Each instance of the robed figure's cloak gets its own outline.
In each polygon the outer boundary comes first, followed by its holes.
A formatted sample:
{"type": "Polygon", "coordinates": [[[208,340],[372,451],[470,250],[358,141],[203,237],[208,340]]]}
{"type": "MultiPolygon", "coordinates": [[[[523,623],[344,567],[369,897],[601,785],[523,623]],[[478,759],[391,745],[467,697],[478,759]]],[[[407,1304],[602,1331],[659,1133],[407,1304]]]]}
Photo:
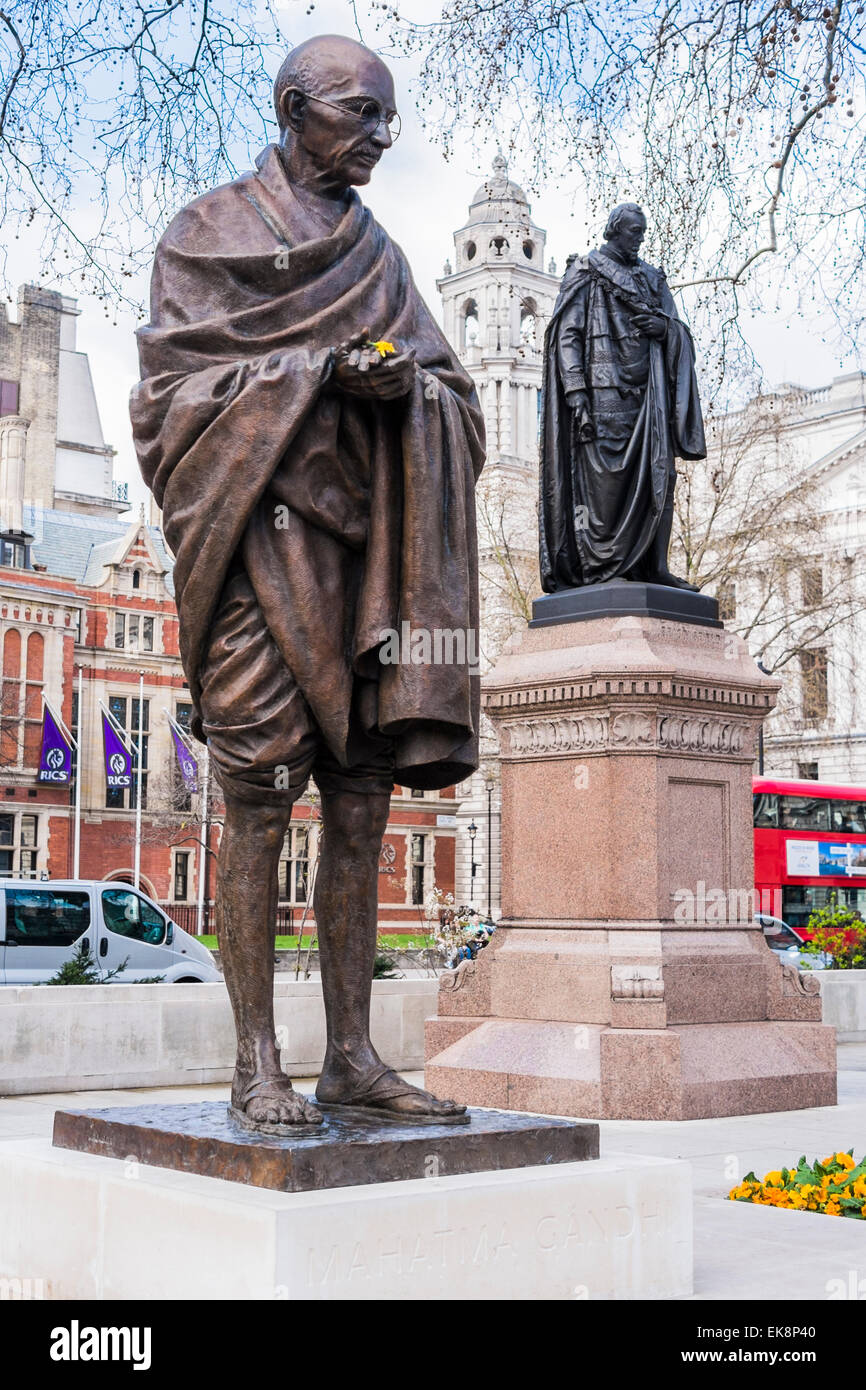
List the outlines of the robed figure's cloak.
{"type": "Polygon", "coordinates": [[[361,711],[367,729],[394,739],[397,783],[420,787],[446,787],[477,767],[479,682],[476,668],[478,609],[474,485],[483,462],[483,424],[474,388],[419,296],[403,255],[352,190],[334,233],[310,235],[310,215],[293,191],[276,147],[270,146],[250,173],[195,200],[176,217],[158,245],[152,279],[150,323],[138,335],[142,380],[132,393],[131,416],[141,471],[162,510],[165,534],[174,554],[181,655],[194,707],[193,732],[201,739],[200,679],[211,625],[227,576],[242,564],[278,650],[340,766],[353,766],[351,725],[361,711]],[[368,327],[372,336],[417,351],[415,384],[408,398],[382,403],[351,398],[329,387],[334,347],[368,327]],[[450,663],[379,662],[384,632],[410,631],[475,633],[450,663]]]}
{"type": "Polygon", "coordinates": [[[642,261],[630,267],[596,250],[572,263],[564,278],[545,337],[542,448],[540,484],[540,562],[542,585],[546,592],[639,574],[640,564],[656,534],[675,474],[674,458],[701,459],[706,453],[691,334],[680,318],[662,272],[642,261]],[[586,390],[596,434],[591,442],[577,439],[574,413],[566,401],[566,391],[586,390]],[[634,316],[650,312],[667,320],[665,340],[653,340],[636,329],[634,316]]]}

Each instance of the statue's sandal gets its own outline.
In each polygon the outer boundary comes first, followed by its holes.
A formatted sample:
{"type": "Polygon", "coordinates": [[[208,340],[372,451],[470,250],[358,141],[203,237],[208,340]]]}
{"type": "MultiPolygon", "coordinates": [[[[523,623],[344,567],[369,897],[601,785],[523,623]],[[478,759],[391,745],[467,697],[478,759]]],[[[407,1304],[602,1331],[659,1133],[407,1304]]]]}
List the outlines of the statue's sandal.
{"type": "Polygon", "coordinates": [[[264,1121],[257,1121],[249,1117],[243,1109],[251,1100],[258,1098],[271,1099],[275,1101],[284,1099],[286,1094],[285,1088],[275,1081],[260,1080],[251,1082],[242,1092],[239,1107],[231,1103],[228,1107],[229,1116],[239,1125],[250,1132],[295,1137],[322,1136],[326,1131],[324,1120],[315,1122],[279,1123],[264,1121]]]}
{"type": "Polygon", "coordinates": [[[316,1096],[316,1105],[324,1111],[368,1120],[372,1117],[385,1123],[400,1125],[450,1125],[470,1123],[471,1118],[464,1107],[449,1113],[427,1113],[400,1110],[388,1107],[388,1102],[407,1097],[418,1097],[425,1094],[401,1079],[393,1070],[384,1065],[368,1077],[363,1084],[341,1101],[325,1101],[316,1096]]]}

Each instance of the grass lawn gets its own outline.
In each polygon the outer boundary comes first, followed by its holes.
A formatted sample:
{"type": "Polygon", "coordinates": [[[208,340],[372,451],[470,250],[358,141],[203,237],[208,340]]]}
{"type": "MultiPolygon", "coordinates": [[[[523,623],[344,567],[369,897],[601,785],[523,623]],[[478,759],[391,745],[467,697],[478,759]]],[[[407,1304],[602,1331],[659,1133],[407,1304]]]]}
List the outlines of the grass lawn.
{"type": "MultiPolygon", "coordinates": [[[[422,932],[412,934],[397,933],[384,935],[379,938],[379,947],[390,948],[402,948],[413,946],[422,949],[425,945],[425,939],[422,932]]],[[[277,935],[276,940],[276,949],[297,949],[298,943],[298,936],[277,935]]],[[[195,938],[211,950],[216,950],[218,946],[216,934],[210,934],[195,938]]],[[[306,949],[310,943],[311,938],[305,934],[302,944],[302,949],[306,949]]]]}

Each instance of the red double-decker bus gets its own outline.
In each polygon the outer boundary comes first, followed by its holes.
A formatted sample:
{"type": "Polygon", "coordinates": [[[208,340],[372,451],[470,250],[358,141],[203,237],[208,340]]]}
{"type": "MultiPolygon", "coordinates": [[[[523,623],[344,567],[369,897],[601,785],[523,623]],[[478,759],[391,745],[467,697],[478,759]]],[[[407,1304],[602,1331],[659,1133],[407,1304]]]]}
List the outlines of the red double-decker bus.
{"type": "Polygon", "coordinates": [[[761,776],[753,779],[755,886],[760,910],[782,918],[799,934],[808,938],[807,923],[812,912],[826,904],[833,893],[838,903],[866,915],[866,789],[861,787],[761,776]]]}

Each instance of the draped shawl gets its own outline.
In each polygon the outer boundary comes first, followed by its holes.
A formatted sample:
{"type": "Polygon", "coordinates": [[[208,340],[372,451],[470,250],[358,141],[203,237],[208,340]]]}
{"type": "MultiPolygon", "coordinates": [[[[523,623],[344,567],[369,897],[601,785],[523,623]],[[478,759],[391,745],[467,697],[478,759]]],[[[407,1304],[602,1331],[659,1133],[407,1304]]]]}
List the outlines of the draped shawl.
{"type": "Polygon", "coordinates": [[[470,642],[464,662],[380,664],[381,635],[388,630],[476,632],[478,611],[474,485],[483,462],[483,425],[475,390],[417,292],[405,258],[352,189],[334,233],[310,237],[310,217],[291,188],[276,146],[261,153],[254,170],[194,201],[174,219],[157,247],[151,287],[151,321],[137,333],[142,379],[131,395],[131,418],[141,471],[163,512],[165,534],[174,554],[181,655],[194,707],[193,731],[201,740],[200,673],[223,584],[233,564],[246,568],[271,635],[340,764],[353,765],[350,712],[362,709],[365,728],[395,739],[397,783],[440,788],[467,776],[477,764],[479,682],[470,642]],[[417,369],[410,397],[394,402],[365,402],[328,388],[335,346],[368,326],[374,338],[417,350],[417,369]]]}

